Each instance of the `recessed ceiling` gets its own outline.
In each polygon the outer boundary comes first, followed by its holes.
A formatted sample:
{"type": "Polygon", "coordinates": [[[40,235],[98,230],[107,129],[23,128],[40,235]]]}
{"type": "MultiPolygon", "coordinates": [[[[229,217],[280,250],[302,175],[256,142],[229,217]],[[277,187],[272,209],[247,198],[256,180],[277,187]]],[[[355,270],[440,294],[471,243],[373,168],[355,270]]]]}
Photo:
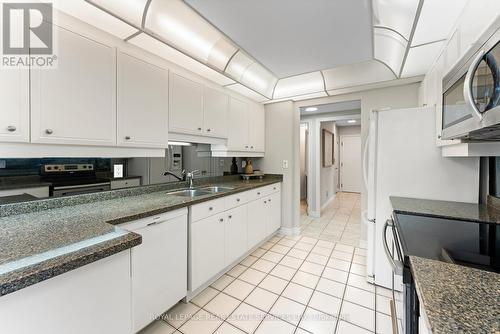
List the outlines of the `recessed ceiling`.
{"type": "Polygon", "coordinates": [[[332,113],[336,113],[347,112],[347,111],[355,113],[360,113],[361,107],[361,100],[354,100],[352,101],[347,101],[318,105],[302,107],[300,108],[300,112],[301,116],[306,116],[319,114],[332,113]],[[311,109],[307,110],[310,108],[318,108],[315,110],[311,109]]]}
{"type": "Polygon", "coordinates": [[[296,0],[260,0],[246,1],[224,0],[184,0],[191,6],[271,71],[279,78],[370,60],[373,54],[371,0],[316,0],[312,1],[296,0]]]}

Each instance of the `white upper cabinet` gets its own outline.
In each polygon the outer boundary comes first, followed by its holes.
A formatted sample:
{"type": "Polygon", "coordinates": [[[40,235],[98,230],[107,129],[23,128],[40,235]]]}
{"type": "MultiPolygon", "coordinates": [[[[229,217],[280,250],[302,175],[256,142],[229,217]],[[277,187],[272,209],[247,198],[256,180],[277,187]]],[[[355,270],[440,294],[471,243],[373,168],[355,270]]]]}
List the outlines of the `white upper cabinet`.
{"type": "Polygon", "coordinates": [[[203,103],[204,117],[204,135],[211,136],[222,138],[227,138],[228,109],[228,96],[222,92],[206,87],[204,89],[203,103]]]}
{"type": "Polygon", "coordinates": [[[264,107],[260,105],[256,105],[249,110],[249,131],[249,141],[248,145],[251,151],[260,152],[265,152],[265,114],[264,107]]]}
{"type": "Polygon", "coordinates": [[[116,49],[62,28],[55,26],[58,45],[57,52],[58,62],[57,69],[31,70],[31,114],[32,118],[31,131],[32,142],[41,143],[112,146],[116,145],[116,49]]]}
{"type": "Polygon", "coordinates": [[[0,115],[0,141],[17,142],[29,142],[29,69],[8,69],[1,72],[0,79],[0,100],[2,104],[0,115]]]}
{"type": "Polygon", "coordinates": [[[246,103],[237,99],[231,97],[230,100],[229,118],[227,148],[231,151],[244,151],[249,148],[248,143],[248,114],[249,105],[246,103]]]}
{"type": "Polygon", "coordinates": [[[169,129],[173,132],[199,135],[203,135],[203,85],[183,77],[175,73],[171,73],[170,78],[170,99],[169,122],[169,129]]]}
{"type": "Polygon", "coordinates": [[[164,69],[122,52],[118,52],[117,89],[117,142],[118,146],[139,147],[168,147],[168,70],[164,69]]]}

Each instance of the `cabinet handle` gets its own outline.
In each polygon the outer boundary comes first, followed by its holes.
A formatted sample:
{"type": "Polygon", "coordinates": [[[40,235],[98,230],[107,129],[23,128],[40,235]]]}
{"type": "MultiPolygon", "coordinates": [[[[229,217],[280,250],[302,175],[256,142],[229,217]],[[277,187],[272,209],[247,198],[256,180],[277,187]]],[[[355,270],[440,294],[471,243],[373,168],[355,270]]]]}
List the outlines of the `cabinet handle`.
{"type": "Polygon", "coordinates": [[[255,146],[251,146],[251,149],[255,148],[253,147],[255,146]]]}
{"type": "Polygon", "coordinates": [[[264,204],[267,204],[267,201],[264,201],[264,204]]]}
{"type": "Polygon", "coordinates": [[[271,202],[271,199],[269,199],[268,202],[271,202]]]}
{"type": "Polygon", "coordinates": [[[11,125],[12,126],[8,126],[7,129],[9,132],[15,132],[16,131],[16,127],[11,125]]]}
{"type": "Polygon", "coordinates": [[[249,148],[249,146],[245,146],[245,148],[249,148]]]}
{"type": "Polygon", "coordinates": [[[232,215],[229,215],[228,218],[231,219],[232,219],[232,215]]]}
{"type": "Polygon", "coordinates": [[[273,190],[276,190],[276,187],[273,187],[273,190]]]}
{"type": "Polygon", "coordinates": [[[45,133],[49,135],[53,134],[53,130],[51,129],[47,129],[46,128],[45,133]]]}
{"type": "Polygon", "coordinates": [[[257,195],[261,195],[260,191],[259,193],[258,191],[257,195]]]}
{"type": "Polygon", "coordinates": [[[223,223],[221,222],[224,222],[224,220],[225,219],[221,218],[220,217],[219,222],[223,223]]]}
{"type": "Polygon", "coordinates": [[[238,198],[235,200],[238,202],[240,202],[240,199],[238,198]]]}
{"type": "Polygon", "coordinates": [[[200,127],[198,127],[198,131],[201,131],[203,129],[200,127]]]}
{"type": "Polygon", "coordinates": [[[209,207],[209,211],[212,211],[213,209],[213,207],[209,207]]]}
{"type": "Polygon", "coordinates": [[[132,138],[129,136],[125,136],[125,140],[129,140],[132,138]]]}
{"type": "Polygon", "coordinates": [[[208,130],[207,128],[207,132],[210,132],[211,131],[210,127],[208,130]]]}

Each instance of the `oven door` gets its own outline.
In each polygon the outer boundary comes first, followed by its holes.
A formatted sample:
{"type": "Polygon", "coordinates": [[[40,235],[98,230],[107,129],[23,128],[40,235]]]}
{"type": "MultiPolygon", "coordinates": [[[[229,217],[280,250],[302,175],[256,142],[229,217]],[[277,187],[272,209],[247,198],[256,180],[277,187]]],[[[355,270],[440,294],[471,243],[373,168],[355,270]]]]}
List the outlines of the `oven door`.
{"type": "Polygon", "coordinates": [[[104,183],[92,184],[83,185],[65,186],[57,186],[53,188],[52,193],[52,197],[60,197],[76,195],[92,193],[106,191],[111,189],[109,181],[104,183]]]}

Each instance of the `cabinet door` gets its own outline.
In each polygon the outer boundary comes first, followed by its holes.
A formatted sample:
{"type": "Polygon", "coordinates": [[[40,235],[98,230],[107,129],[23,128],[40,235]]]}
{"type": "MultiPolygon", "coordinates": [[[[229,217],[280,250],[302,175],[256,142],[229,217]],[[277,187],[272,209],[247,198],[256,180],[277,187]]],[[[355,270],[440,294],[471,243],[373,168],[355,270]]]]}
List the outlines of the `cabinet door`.
{"type": "Polygon", "coordinates": [[[225,231],[225,266],[229,265],[235,261],[244,254],[248,250],[247,245],[247,206],[244,205],[228,211],[226,212],[225,231]]]}
{"type": "Polygon", "coordinates": [[[281,193],[279,192],[268,197],[267,202],[267,236],[277,231],[281,226],[281,193]]]}
{"type": "Polygon", "coordinates": [[[229,116],[228,133],[228,138],[227,145],[229,151],[245,151],[249,149],[248,140],[248,108],[249,108],[248,104],[244,102],[231,97],[230,100],[229,116]]]}
{"type": "Polygon", "coordinates": [[[29,142],[29,69],[8,69],[1,72],[0,79],[0,101],[2,101],[2,110],[0,113],[0,141],[17,142],[29,142]]]}
{"type": "Polygon", "coordinates": [[[172,132],[203,135],[203,85],[185,78],[174,73],[171,73],[170,92],[169,128],[172,132]]]}
{"type": "Polygon", "coordinates": [[[204,134],[210,136],[222,138],[227,138],[228,109],[228,96],[217,90],[205,87],[204,90],[204,101],[203,105],[204,109],[204,134]]]}
{"type": "Polygon", "coordinates": [[[216,215],[191,223],[191,252],[192,256],[191,263],[191,271],[192,275],[191,282],[191,290],[195,290],[210,279],[225,267],[224,262],[224,244],[225,240],[224,233],[224,223],[225,219],[223,215],[216,215]]]}
{"type": "Polygon", "coordinates": [[[247,208],[249,213],[247,214],[248,220],[248,249],[252,248],[265,238],[267,234],[266,219],[266,206],[265,199],[259,199],[249,203],[247,208]]]}
{"type": "Polygon", "coordinates": [[[251,151],[261,152],[265,152],[265,112],[263,106],[253,106],[249,114],[249,147],[251,151]]]}
{"type": "Polygon", "coordinates": [[[117,142],[119,146],[140,147],[168,147],[168,71],[119,51],[118,56],[117,89],[117,142]]]}
{"type": "Polygon", "coordinates": [[[62,28],[54,26],[57,31],[58,46],[57,50],[58,62],[57,68],[52,70],[31,70],[31,80],[32,142],[41,143],[94,145],[111,146],[116,144],[116,52],[114,48],[108,46],[62,28]]]}
{"type": "Polygon", "coordinates": [[[132,249],[132,279],[133,321],[134,333],[145,327],[155,319],[151,317],[160,315],[173,306],[187,294],[187,217],[185,215],[133,231],[142,235],[142,244],[132,249]]]}

